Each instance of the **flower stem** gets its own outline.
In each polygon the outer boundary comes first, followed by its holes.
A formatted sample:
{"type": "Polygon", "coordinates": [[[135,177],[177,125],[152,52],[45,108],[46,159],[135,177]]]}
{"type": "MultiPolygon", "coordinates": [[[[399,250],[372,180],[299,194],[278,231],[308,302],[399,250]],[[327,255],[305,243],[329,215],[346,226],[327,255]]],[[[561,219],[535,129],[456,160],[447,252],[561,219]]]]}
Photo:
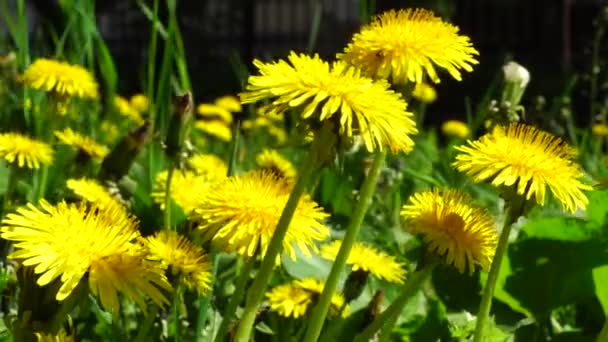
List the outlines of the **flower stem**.
{"type": "Polygon", "coordinates": [[[182,296],[182,286],[178,283],[173,300],[173,308],[172,308],[174,316],[174,342],[180,342],[181,338],[181,331],[180,308],[182,296]]]}
{"type": "Polygon", "coordinates": [[[250,277],[250,275],[254,262],[254,256],[245,261],[235,285],[235,289],[228,303],[226,310],[224,311],[223,318],[215,338],[214,342],[220,342],[224,341],[224,338],[227,333],[234,316],[237,308],[245,292],[245,288],[250,277]]]}
{"type": "Polygon", "coordinates": [[[372,198],[380,171],[386,157],[386,152],[377,152],[368,174],[362,186],[359,200],[355,206],[353,215],[350,220],[339,251],[333,264],[329,275],[325,283],[323,291],[310,317],[307,332],[304,338],[303,342],[313,342],[317,340],[323,327],[327,313],[331,304],[331,300],[338,284],[340,275],[344,268],[351,250],[355,242],[363,220],[372,198]]]}
{"type": "Polygon", "coordinates": [[[229,177],[235,174],[235,169],[238,153],[240,134],[240,124],[241,120],[237,119],[234,126],[233,132],[233,136],[231,152],[230,160],[228,166],[228,172],[227,176],[229,177]]]}
{"type": "Polygon", "coordinates": [[[473,342],[479,342],[483,341],[485,330],[490,312],[494,291],[503,258],[506,253],[508,245],[510,232],[513,225],[523,212],[522,202],[518,205],[514,206],[509,206],[503,229],[500,235],[499,240],[487,280],[486,284],[484,288],[479,309],[477,316],[476,325],[474,335],[473,342]]]}
{"type": "Polygon", "coordinates": [[[174,169],[173,162],[170,162],[165,187],[165,193],[164,204],[165,208],[164,215],[164,228],[167,230],[171,230],[171,213],[172,209],[171,202],[171,182],[173,177],[174,169]]]}
{"type": "Polygon", "coordinates": [[[150,310],[147,314],[144,321],[139,328],[138,333],[134,341],[135,342],[142,342],[146,341],[147,336],[160,310],[160,306],[156,304],[153,304],[150,310]]]}
{"type": "Polygon", "coordinates": [[[298,178],[282,213],[257,274],[252,284],[247,293],[245,307],[235,337],[235,342],[248,342],[254,325],[258,307],[264,296],[264,292],[268,282],[272,274],[273,269],[276,264],[276,259],[282,248],[282,244],[291,220],[299,202],[300,197],[304,192],[309,181],[315,171],[317,172],[319,155],[323,146],[326,151],[333,133],[328,129],[321,129],[318,137],[313,142],[313,146],[307,157],[303,160],[298,173],[298,178]]]}
{"type": "Polygon", "coordinates": [[[394,326],[408,299],[418,290],[420,286],[431,274],[433,270],[438,264],[440,260],[436,259],[425,265],[420,269],[412,274],[405,283],[399,295],[387,309],[383,312],[355,338],[354,342],[364,342],[369,341],[378,330],[383,328],[380,341],[387,341],[394,326]]]}

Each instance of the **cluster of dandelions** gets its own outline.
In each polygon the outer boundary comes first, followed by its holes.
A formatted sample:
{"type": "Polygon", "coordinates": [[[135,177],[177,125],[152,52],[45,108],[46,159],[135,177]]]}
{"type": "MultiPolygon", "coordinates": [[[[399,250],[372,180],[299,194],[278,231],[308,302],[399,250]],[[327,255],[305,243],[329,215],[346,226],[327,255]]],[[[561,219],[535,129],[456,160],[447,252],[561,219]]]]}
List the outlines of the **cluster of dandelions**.
{"type": "MultiPolygon", "coordinates": [[[[317,55],[290,53],[287,59],[274,62],[253,61],[260,74],[251,76],[240,98],[226,97],[198,106],[194,128],[228,143],[232,138],[233,115],[242,112],[241,105],[267,101],[258,111],[260,116],[243,121],[243,130],[265,127],[281,143],[288,139],[278,120],[288,111],[297,112],[296,125],[321,143],[310,147],[329,151],[330,159],[345,145],[360,139],[368,152],[408,153],[413,150],[417,127],[403,95],[393,89],[406,83],[415,84],[413,97],[431,103],[437,95],[423,81],[439,82],[438,69],[460,81],[462,71],[471,71],[477,54],[468,37],[458,34],[458,29],[426,10],[386,11],[360,30],[334,62],[324,61],[317,55]]],[[[145,309],[147,297],[161,307],[169,302],[173,287],[168,280],[177,278],[186,287],[204,296],[213,288],[211,260],[201,247],[175,231],[163,230],[144,238],[140,234],[137,220],[107,186],[90,178],[68,179],[66,186],[83,202],[51,204],[43,200],[37,205],[29,204],[6,216],[0,234],[3,239],[15,242],[11,257],[38,274],[37,285],[61,284],[54,298],[63,302],[84,281],[106,310],[119,312],[119,291],[145,309]]],[[[156,176],[151,197],[167,214],[167,204],[174,203],[180,207],[204,242],[210,242],[224,253],[236,254],[248,262],[265,258],[279,229],[281,216],[301,178],[289,160],[270,148],[256,155],[257,170],[229,176],[226,162],[211,154],[195,154],[185,162],[185,168],[163,170],[156,176]]],[[[582,181],[582,172],[574,160],[574,151],[557,138],[529,126],[514,124],[506,127],[498,126],[475,142],[459,147],[454,167],[472,177],[475,182],[487,181],[500,188],[509,201],[519,200],[544,204],[547,187],[569,212],[585,208],[587,200],[583,191],[591,188],[582,181]]],[[[414,193],[401,211],[407,230],[421,236],[428,252],[461,272],[473,273],[476,266],[489,271],[497,245],[496,224],[490,214],[463,192],[450,189],[436,189],[414,193]]],[[[317,246],[331,237],[325,221],[331,216],[306,193],[297,200],[279,247],[295,260],[297,247],[306,257],[315,253],[333,262],[344,248],[351,248],[343,262],[357,275],[370,276],[397,284],[407,284],[406,263],[366,243],[336,240],[317,246]]],[[[321,279],[294,279],[264,293],[271,309],[285,317],[304,318],[329,287],[329,316],[347,315],[349,302],[357,293],[340,293],[321,279]]],[[[97,98],[97,85],[91,74],[80,66],[40,58],[22,76],[22,82],[59,100],[71,97],[97,98]]],[[[0,134],[0,157],[20,167],[39,168],[53,163],[54,151],[49,144],[15,133],[0,134]]],[[[54,132],[59,144],[71,146],[90,158],[103,161],[109,150],[88,136],[67,128],[54,132]]],[[[140,127],[150,103],[144,96],[130,98],[115,97],[114,106],[118,113],[140,127]]],[[[452,122],[444,126],[446,133],[465,139],[472,134],[467,127],[452,122]]],[[[273,265],[281,261],[274,255],[269,256],[273,265]]],[[[101,126],[109,135],[112,125],[101,126]]]]}

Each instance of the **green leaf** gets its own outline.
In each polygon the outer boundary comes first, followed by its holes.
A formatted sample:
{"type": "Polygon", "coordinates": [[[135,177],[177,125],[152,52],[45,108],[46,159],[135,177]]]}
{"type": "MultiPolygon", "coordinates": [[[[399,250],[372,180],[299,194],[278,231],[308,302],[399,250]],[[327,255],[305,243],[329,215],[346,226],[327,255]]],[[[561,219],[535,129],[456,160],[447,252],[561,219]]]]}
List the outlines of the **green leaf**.
{"type": "Polygon", "coordinates": [[[597,235],[598,229],[593,225],[588,224],[582,219],[570,217],[542,217],[531,220],[522,228],[522,232],[524,233],[526,238],[533,239],[546,239],[564,241],[585,241],[597,235]]]}
{"type": "Polygon", "coordinates": [[[601,191],[594,191],[587,194],[589,201],[586,211],[586,215],[590,222],[598,226],[603,226],[607,221],[606,219],[608,215],[608,190],[603,190],[601,191]]]}
{"type": "Polygon", "coordinates": [[[608,263],[608,247],[605,242],[597,239],[585,241],[561,241],[534,239],[526,239],[511,246],[509,255],[513,272],[506,280],[505,289],[539,320],[548,318],[552,310],[563,305],[572,304],[582,300],[591,298],[596,294],[592,276],[592,269],[608,263]]]}
{"type": "MultiPolygon", "coordinates": [[[[332,262],[322,258],[316,253],[309,256],[304,255],[299,248],[295,247],[296,255],[296,260],[293,259],[285,253],[282,256],[282,266],[288,274],[295,278],[304,278],[311,277],[317,279],[326,279],[332,266],[332,262]]],[[[345,278],[345,272],[343,272],[341,278],[343,281],[345,278]]]]}
{"type": "Polygon", "coordinates": [[[600,267],[594,268],[592,272],[595,286],[595,293],[603,309],[605,316],[608,317],[608,265],[605,265],[600,267]]]}

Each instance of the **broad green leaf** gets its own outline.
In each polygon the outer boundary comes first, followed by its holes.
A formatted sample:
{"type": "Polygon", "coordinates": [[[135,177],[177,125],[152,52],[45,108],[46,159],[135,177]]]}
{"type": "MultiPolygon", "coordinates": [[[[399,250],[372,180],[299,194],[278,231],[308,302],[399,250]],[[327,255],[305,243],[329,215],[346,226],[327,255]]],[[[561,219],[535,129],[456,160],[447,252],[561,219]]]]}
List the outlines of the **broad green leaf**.
{"type": "Polygon", "coordinates": [[[608,318],[608,264],[600,267],[594,268],[592,272],[593,274],[593,278],[595,286],[596,295],[604,311],[604,313],[608,318]]]}

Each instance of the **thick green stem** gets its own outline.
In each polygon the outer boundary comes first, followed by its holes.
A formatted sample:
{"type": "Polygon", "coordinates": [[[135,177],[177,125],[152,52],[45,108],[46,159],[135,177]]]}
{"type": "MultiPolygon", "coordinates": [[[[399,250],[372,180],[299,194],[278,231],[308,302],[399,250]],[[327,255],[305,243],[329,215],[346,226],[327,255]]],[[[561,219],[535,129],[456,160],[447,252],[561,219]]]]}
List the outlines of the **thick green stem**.
{"type": "Polygon", "coordinates": [[[146,341],[149,332],[160,310],[160,308],[157,304],[153,304],[151,309],[148,312],[143,323],[141,324],[134,342],[142,342],[146,341]]]}
{"type": "Polygon", "coordinates": [[[236,332],[235,341],[240,342],[248,342],[254,325],[258,307],[264,296],[264,291],[271,276],[278,256],[282,249],[282,244],[291,220],[299,202],[300,197],[304,192],[308,182],[312,175],[317,169],[318,150],[323,146],[327,147],[328,136],[331,132],[322,129],[318,141],[313,142],[313,147],[301,165],[300,168],[297,181],[284,208],[259,270],[252,284],[247,293],[247,297],[245,307],[239,324],[236,332]]]}
{"type": "Polygon", "coordinates": [[[438,264],[438,259],[435,259],[422,267],[421,269],[413,273],[408,279],[404,285],[399,295],[387,309],[383,312],[355,338],[354,342],[366,342],[370,340],[378,330],[382,328],[382,332],[381,341],[386,340],[392,331],[395,324],[407,301],[420,287],[423,282],[431,275],[433,270],[438,264]]]}
{"type": "Polygon", "coordinates": [[[346,230],[344,238],[329,275],[325,283],[323,292],[320,297],[310,317],[307,332],[304,338],[304,342],[313,342],[317,340],[323,327],[327,313],[329,309],[333,295],[338,285],[341,272],[343,271],[350,252],[355,242],[363,220],[372,198],[380,171],[386,157],[386,152],[377,152],[371,167],[361,189],[360,196],[346,230]]]}
{"type": "Polygon", "coordinates": [[[182,300],[182,286],[178,283],[173,300],[173,307],[172,309],[174,317],[174,322],[173,320],[174,328],[174,342],[180,342],[181,338],[181,326],[180,311],[182,300]]]}
{"type": "MultiPolygon", "coordinates": [[[[207,317],[208,308],[210,304],[210,293],[205,296],[199,296],[198,300],[199,302],[198,312],[196,324],[196,332],[196,341],[201,341],[203,337],[203,332],[207,317]]],[[[212,261],[213,268],[212,269],[212,279],[216,279],[216,274],[218,267],[219,263],[219,259],[216,251],[212,249],[209,254],[212,261]]]]}
{"type": "Polygon", "coordinates": [[[165,187],[165,193],[164,204],[165,208],[164,215],[164,227],[167,231],[172,229],[171,224],[171,213],[172,209],[171,200],[171,183],[173,176],[174,171],[174,167],[172,162],[170,162],[165,187]]]}
{"type": "Polygon", "coordinates": [[[507,216],[499,240],[484,290],[483,291],[482,297],[478,313],[473,342],[479,342],[483,341],[485,330],[489,316],[495,287],[503,258],[507,251],[510,233],[512,226],[522,214],[523,210],[522,203],[518,203],[516,206],[510,206],[507,210],[507,216]]]}
{"type": "Polygon", "coordinates": [[[233,131],[233,138],[232,143],[231,154],[229,163],[228,174],[229,177],[233,175],[235,171],[236,161],[238,156],[238,152],[240,135],[240,124],[241,120],[237,118],[233,131]]]}
{"type": "Polygon", "coordinates": [[[319,34],[319,31],[323,13],[323,0],[315,0],[313,3],[313,15],[311,25],[311,29],[307,46],[307,52],[312,53],[316,45],[319,34]]]}
{"type": "Polygon", "coordinates": [[[245,261],[245,262],[235,285],[235,289],[229,301],[226,309],[223,314],[223,318],[215,338],[214,342],[220,342],[224,341],[224,338],[227,333],[234,316],[237,308],[245,292],[246,287],[254,262],[254,258],[252,257],[245,261]]]}

